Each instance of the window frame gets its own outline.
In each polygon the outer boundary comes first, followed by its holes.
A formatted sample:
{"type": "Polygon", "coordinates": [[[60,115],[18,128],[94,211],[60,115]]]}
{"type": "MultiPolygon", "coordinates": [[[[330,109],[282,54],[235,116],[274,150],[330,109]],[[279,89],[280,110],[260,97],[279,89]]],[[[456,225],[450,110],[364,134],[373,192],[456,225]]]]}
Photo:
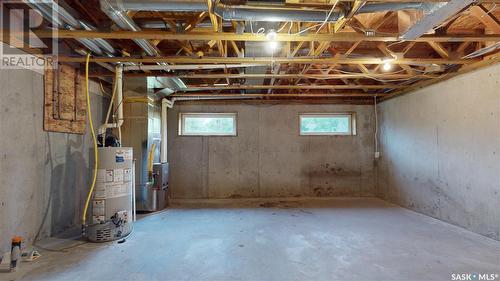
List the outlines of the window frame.
{"type": "Polygon", "coordinates": [[[357,132],[356,125],[356,112],[303,112],[299,114],[298,122],[299,124],[299,135],[302,136],[356,136],[357,132]],[[303,132],[301,128],[302,120],[303,117],[326,117],[324,116],[331,117],[348,117],[350,122],[349,123],[349,132],[345,133],[341,132],[303,132]]]}
{"type": "Polygon", "coordinates": [[[238,126],[238,114],[235,112],[180,112],[178,118],[178,136],[196,136],[201,137],[205,136],[232,137],[237,136],[238,126]],[[229,117],[233,118],[234,132],[229,134],[227,133],[188,133],[184,132],[184,122],[185,118],[190,116],[216,117],[224,116],[225,117],[229,116],[229,117]]]}

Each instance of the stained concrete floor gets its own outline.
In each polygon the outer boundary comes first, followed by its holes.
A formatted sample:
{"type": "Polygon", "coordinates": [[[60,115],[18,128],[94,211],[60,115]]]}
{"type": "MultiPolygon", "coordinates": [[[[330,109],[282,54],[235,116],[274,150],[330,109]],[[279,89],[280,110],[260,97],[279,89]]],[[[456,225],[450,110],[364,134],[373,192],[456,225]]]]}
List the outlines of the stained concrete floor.
{"type": "Polygon", "coordinates": [[[184,202],[163,212],[141,218],[136,224],[133,234],[125,243],[85,244],[62,253],[54,252],[43,252],[44,256],[38,261],[24,267],[16,276],[25,280],[384,280],[452,280],[453,273],[500,273],[500,242],[476,234],[373,198],[351,199],[305,200],[301,199],[260,201],[250,200],[229,201],[225,200],[200,203],[184,202]]]}

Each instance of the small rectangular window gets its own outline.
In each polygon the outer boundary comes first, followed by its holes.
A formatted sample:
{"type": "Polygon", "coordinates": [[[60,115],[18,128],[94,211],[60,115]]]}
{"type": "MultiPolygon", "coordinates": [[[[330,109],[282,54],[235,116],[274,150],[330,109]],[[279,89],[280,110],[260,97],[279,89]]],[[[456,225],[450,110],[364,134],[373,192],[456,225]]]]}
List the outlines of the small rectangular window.
{"type": "Polygon", "coordinates": [[[355,126],[355,113],[305,113],[300,115],[300,135],[356,135],[355,126]]]}
{"type": "Polygon", "coordinates": [[[236,113],[181,113],[179,120],[179,134],[189,136],[236,136],[236,113]]]}

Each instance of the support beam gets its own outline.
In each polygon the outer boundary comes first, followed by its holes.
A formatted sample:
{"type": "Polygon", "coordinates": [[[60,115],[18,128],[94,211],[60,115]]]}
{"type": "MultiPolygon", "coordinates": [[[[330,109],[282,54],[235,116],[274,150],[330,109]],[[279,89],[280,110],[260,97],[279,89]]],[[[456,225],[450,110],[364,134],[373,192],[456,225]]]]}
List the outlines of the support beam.
{"type": "Polygon", "coordinates": [[[359,0],[355,0],[351,7],[350,11],[349,12],[346,16],[335,23],[334,28],[334,32],[336,33],[343,29],[346,23],[350,21],[352,18],[357,12],[366,2],[366,1],[359,0]]]}
{"type": "Polygon", "coordinates": [[[394,84],[388,84],[386,85],[237,85],[217,86],[187,85],[187,91],[204,91],[227,90],[251,90],[274,89],[298,89],[302,90],[309,89],[332,90],[359,89],[399,89],[405,86],[394,84]]]}
{"type": "MultiPolygon", "coordinates": [[[[59,30],[54,32],[47,30],[38,30],[34,31],[39,38],[51,38],[56,34],[59,39],[97,38],[110,39],[142,39],[165,40],[187,40],[210,41],[224,40],[243,41],[254,41],[263,42],[267,41],[267,37],[247,33],[239,34],[228,32],[221,32],[217,33],[203,32],[174,33],[166,31],[118,31],[108,32],[96,31],[74,30],[59,30]]],[[[397,34],[384,36],[368,36],[353,32],[342,32],[334,34],[310,34],[304,35],[282,34],[277,34],[276,41],[308,42],[312,41],[321,42],[327,41],[336,42],[352,42],[363,41],[374,42],[378,41],[387,42],[401,41],[397,34]]],[[[426,35],[421,37],[407,40],[418,42],[467,42],[465,41],[477,42],[500,41],[500,34],[488,35],[426,35]]]]}
{"type": "Polygon", "coordinates": [[[498,21],[493,15],[489,14],[487,10],[481,5],[477,6],[474,6],[470,8],[470,14],[486,26],[486,28],[491,30],[492,32],[496,34],[500,34],[500,25],[498,21]]]}
{"type": "Polygon", "coordinates": [[[449,52],[439,43],[437,42],[428,42],[428,43],[441,57],[445,58],[449,58],[450,56],[449,52]]]}
{"type": "Polygon", "coordinates": [[[169,96],[172,97],[226,97],[224,98],[233,97],[237,98],[240,97],[244,97],[267,98],[277,98],[282,97],[284,98],[297,97],[295,98],[328,97],[332,98],[337,97],[381,97],[385,95],[385,94],[376,93],[372,94],[360,93],[331,93],[319,94],[313,93],[305,94],[307,93],[297,94],[281,94],[277,93],[271,94],[222,94],[200,93],[194,94],[174,94],[169,96]]]}
{"type": "MultiPolygon", "coordinates": [[[[313,63],[320,64],[384,64],[384,58],[357,58],[335,57],[312,58],[304,57],[287,58],[285,57],[247,57],[243,58],[233,57],[205,57],[201,58],[187,57],[181,57],[175,56],[173,57],[91,57],[90,61],[95,63],[102,62],[112,62],[117,63],[122,62],[149,63],[166,62],[164,63],[187,64],[228,64],[249,63],[266,65],[270,65],[274,63],[307,64],[313,63]]],[[[456,59],[424,58],[398,59],[391,61],[395,64],[417,65],[436,64],[465,64],[477,62],[480,59],[456,59]]],[[[63,62],[70,62],[81,63],[85,62],[85,57],[58,56],[58,61],[63,62]]]]}
{"type": "MultiPolygon", "coordinates": [[[[186,74],[174,75],[170,74],[170,76],[173,76],[181,78],[196,79],[217,79],[226,78],[237,79],[266,78],[289,79],[297,79],[302,77],[310,79],[319,79],[323,80],[338,79],[367,78],[386,79],[394,79],[421,78],[436,78],[440,75],[424,74],[411,75],[407,74],[396,74],[374,73],[367,73],[345,74],[266,74],[261,74],[186,74]]],[[[130,74],[131,76],[135,75],[130,74]]]]}
{"type": "MultiPolygon", "coordinates": [[[[284,74],[286,73],[272,74],[263,73],[261,74],[237,74],[225,73],[211,74],[213,73],[205,74],[200,74],[196,73],[190,74],[153,73],[152,73],[126,73],[125,76],[130,77],[175,77],[187,79],[223,79],[227,78],[232,79],[250,79],[255,78],[260,79],[265,78],[288,79],[306,78],[316,80],[348,79],[362,78],[369,79],[385,79],[389,80],[415,78],[427,78],[427,79],[440,77],[440,75],[432,74],[419,74],[413,75],[401,73],[392,74],[380,73],[373,73],[367,74],[363,73],[345,74],[284,74]]],[[[114,76],[114,73],[110,72],[104,73],[100,72],[89,73],[89,77],[105,77],[114,76]]],[[[325,73],[329,72],[327,69],[325,73]]]]}
{"type": "Polygon", "coordinates": [[[461,74],[476,70],[477,69],[498,63],[500,63],[500,54],[496,54],[486,58],[478,62],[468,65],[466,65],[459,69],[458,71],[440,76],[442,77],[430,80],[418,82],[405,88],[390,93],[386,96],[382,98],[381,102],[382,101],[411,92],[437,83],[454,77],[461,74]]]}

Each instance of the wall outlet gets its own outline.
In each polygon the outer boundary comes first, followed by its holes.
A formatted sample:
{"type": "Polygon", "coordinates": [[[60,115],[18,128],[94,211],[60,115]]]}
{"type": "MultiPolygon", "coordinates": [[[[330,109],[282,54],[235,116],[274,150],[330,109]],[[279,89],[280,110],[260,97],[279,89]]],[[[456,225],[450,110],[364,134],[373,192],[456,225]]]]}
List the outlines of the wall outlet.
{"type": "Polygon", "coordinates": [[[374,154],[374,158],[377,159],[380,157],[380,152],[375,152],[374,154]]]}

